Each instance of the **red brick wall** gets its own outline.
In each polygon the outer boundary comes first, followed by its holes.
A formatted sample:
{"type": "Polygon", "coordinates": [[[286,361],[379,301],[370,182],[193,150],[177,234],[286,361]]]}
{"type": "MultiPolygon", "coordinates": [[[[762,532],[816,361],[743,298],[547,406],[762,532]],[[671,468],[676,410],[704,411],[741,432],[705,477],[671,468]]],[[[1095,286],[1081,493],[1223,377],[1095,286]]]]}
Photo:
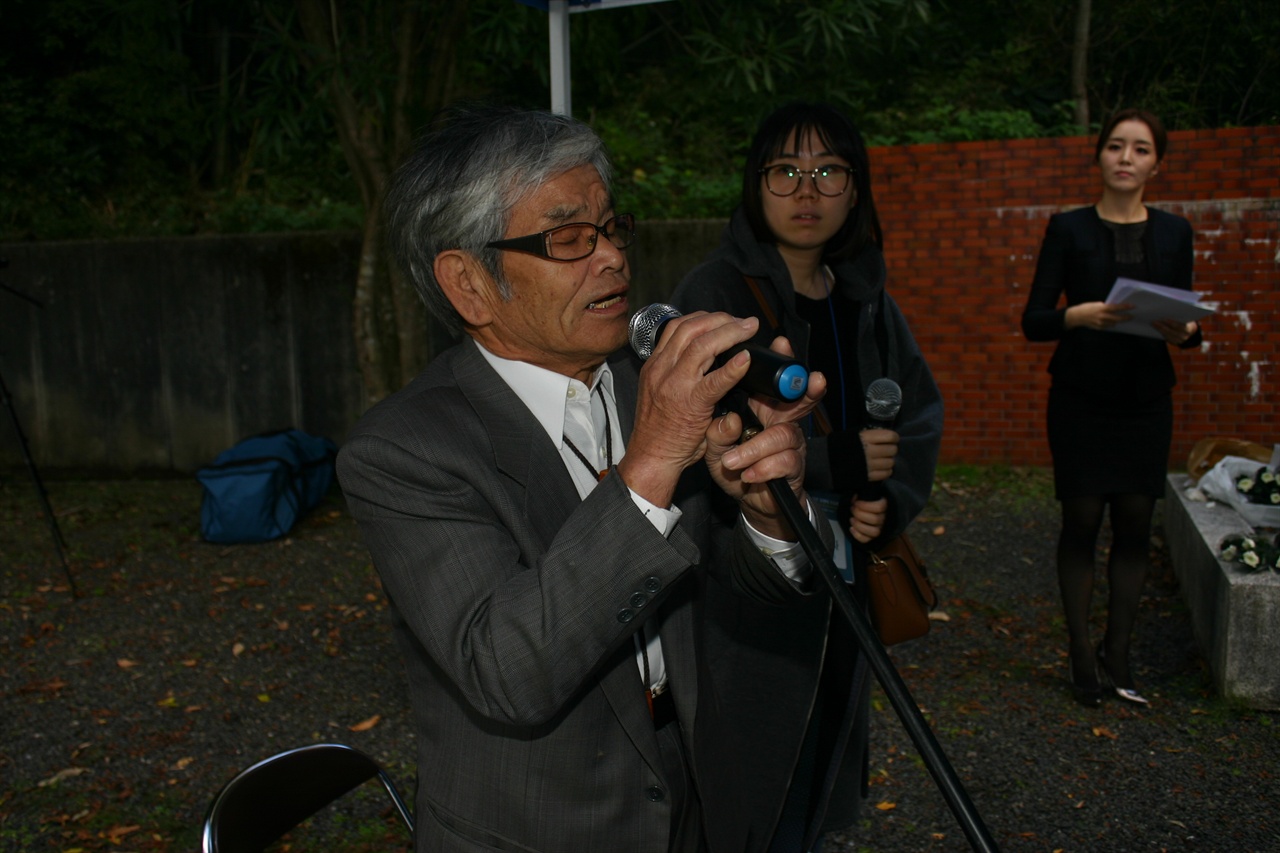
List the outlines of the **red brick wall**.
{"type": "MultiPolygon", "coordinates": [[[[1101,193],[1091,137],[881,147],[871,151],[876,201],[885,231],[890,290],[906,314],[941,387],[947,408],[941,460],[947,463],[1050,464],[1043,417],[1049,380],[1046,369],[1054,344],[1026,342],[1019,324],[1047,220],[1052,213],[1093,203],[1101,193]]],[[[1199,350],[1172,352],[1178,376],[1171,466],[1182,469],[1192,444],[1204,436],[1235,436],[1270,445],[1280,441],[1280,318],[1280,126],[1173,132],[1161,171],[1147,186],[1146,203],[1189,218],[1195,231],[1195,287],[1218,312],[1204,321],[1205,343],[1199,350]]]]}

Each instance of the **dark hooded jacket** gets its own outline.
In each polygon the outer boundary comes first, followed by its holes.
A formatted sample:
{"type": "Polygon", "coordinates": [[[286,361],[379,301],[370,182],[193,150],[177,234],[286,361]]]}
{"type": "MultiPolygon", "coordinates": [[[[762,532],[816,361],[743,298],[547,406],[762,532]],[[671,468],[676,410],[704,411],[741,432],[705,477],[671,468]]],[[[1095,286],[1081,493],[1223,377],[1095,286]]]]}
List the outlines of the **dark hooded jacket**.
{"type": "MultiPolygon", "coordinates": [[[[702,796],[709,811],[733,816],[740,837],[730,840],[730,850],[809,849],[821,834],[854,825],[866,794],[870,683],[869,666],[845,620],[833,616],[829,595],[821,589],[808,609],[786,609],[735,599],[728,608],[709,608],[702,628],[717,702],[700,708],[697,722],[703,761],[738,781],[730,797],[727,786],[703,785],[702,796]],[[767,669],[772,675],[765,685],[758,676],[767,669]]],[[[884,290],[885,266],[880,250],[871,247],[852,260],[829,263],[836,281],[832,299],[841,328],[856,329],[858,377],[848,377],[848,398],[861,401],[863,388],[884,375],[901,385],[904,403],[894,427],[902,436],[892,478],[886,482],[891,511],[881,542],[895,537],[921,511],[930,493],[943,428],[940,393],[899,309],[884,290]]],[[[721,246],[684,278],[671,298],[681,311],[709,310],[760,318],[762,327],[754,342],[766,347],[778,333],[789,338],[797,356],[808,362],[810,326],[798,316],[789,272],[776,247],[757,242],[741,208],[724,231],[721,246]],[[780,327],[771,329],[743,275],[755,278],[780,327]]],[[[808,439],[807,488],[849,494],[867,485],[867,468],[856,425],[808,439]]]]}
{"type": "MultiPolygon", "coordinates": [[[[931,492],[942,433],[943,407],[940,392],[900,309],[885,290],[886,270],[880,250],[870,246],[852,259],[829,264],[836,280],[831,299],[842,329],[853,328],[860,376],[849,380],[848,399],[862,401],[862,391],[876,378],[889,377],[902,388],[903,405],[894,426],[901,439],[892,477],[885,483],[890,505],[886,529],[875,545],[898,536],[923,508],[931,492]],[[878,342],[876,313],[883,313],[878,342]]],[[[775,246],[757,242],[742,208],[737,209],[725,230],[719,248],[684,277],[671,299],[681,311],[723,311],[739,317],[756,316],[762,321],[754,343],[767,347],[777,334],[788,338],[797,356],[809,366],[810,327],[796,312],[796,299],[787,266],[775,246]],[[780,324],[776,330],[769,325],[744,276],[755,278],[780,324]]],[[[848,430],[835,430],[828,436],[814,435],[809,439],[806,486],[813,489],[849,495],[867,484],[866,460],[857,433],[861,425],[851,424],[848,430]]]]}

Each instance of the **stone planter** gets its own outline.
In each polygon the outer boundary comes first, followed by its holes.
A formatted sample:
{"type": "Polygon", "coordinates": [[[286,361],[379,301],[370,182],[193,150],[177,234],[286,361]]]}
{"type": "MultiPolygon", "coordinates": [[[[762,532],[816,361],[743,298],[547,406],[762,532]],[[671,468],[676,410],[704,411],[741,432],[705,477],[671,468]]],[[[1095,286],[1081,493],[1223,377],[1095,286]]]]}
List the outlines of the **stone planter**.
{"type": "Polygon", "coordinates": [[[1211,669],[1215,685],[1221,695],[1258,709],[1280,710],[1280,576],[1273,572],[1250,573],[1217,558],[1219,542],[1230,533],[1251,533],[1251,528],[1230,506],[1189,500],[1184,493],[1191,482],[1185,474],[1170,474],[1166,481],[1164,523],[1172,562],[1184,598],[1190,610],[1195,638],[1211,669]]]}

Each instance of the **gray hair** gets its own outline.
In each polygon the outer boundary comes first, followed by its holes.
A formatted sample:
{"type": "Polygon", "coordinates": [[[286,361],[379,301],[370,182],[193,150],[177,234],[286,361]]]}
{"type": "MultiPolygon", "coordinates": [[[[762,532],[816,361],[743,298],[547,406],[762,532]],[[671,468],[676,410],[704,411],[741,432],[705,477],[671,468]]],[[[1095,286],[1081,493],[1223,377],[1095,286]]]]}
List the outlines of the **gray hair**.
{"type": "Polygon", "coordinates": [[[485,247],[487,243],[503,238],[513,209],[550,179],[582,165],[594,165],[607,190],[611,190],[611,168],[601,140],[588,125],[564,115],[506,107],[473,105],[446,109],[392,177],[384,202],[390,250],[428,308],[455,336],[463,330],[462,320],[444,293],[434,274],[434,260],[443,250],[460,249],[476,257],[498,284],[502,298],[511,299],[510,285],[501,274],[500,250],[485,247]]]}

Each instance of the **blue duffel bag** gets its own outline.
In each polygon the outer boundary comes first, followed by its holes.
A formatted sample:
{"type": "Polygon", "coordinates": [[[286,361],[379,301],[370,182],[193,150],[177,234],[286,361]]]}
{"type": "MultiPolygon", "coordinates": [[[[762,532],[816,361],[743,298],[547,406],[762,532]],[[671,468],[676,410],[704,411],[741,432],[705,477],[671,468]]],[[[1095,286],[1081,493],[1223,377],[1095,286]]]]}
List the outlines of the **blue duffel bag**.
{"type": "Polygon", "coordinates": [[[295,428],[247,438],[219,454],[211,466],[200,469],[196,475],[203,488],[201,511],[201,533],[206,541],[221,543],[247,543],[269,541],[287,535],[301,515],[321,502],[331,487],[334,477],[335,444],[327,438],[312,436],[295,428]]]}

